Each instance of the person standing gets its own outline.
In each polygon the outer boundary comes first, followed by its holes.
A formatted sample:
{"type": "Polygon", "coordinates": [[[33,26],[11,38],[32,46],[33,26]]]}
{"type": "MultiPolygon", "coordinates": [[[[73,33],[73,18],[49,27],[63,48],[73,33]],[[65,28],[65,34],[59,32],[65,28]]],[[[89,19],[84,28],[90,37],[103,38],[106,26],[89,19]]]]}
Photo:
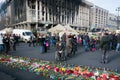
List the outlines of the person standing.
{"type": "Polygon", "coordinates": [[[5,35],[3,38],[4,47],[5,49],[5,53],[9,53],[7,52],[10,51],[10,40],[8,36],[9,35],[5,35]]]}
{"type": "Polygon", "coordinates": [[[71,41],[72,47],[72,53],[74,56],[77,50],[77,40],[76,35],[72,35],[71,41]]]}
{"type": "Polygon", "coordinates": [[[118,33],[117,38],[117,42],[116,51],[117,53],[120,49],[120,33],[118,33]]]}
{"type": "Polygon", "coordinates": [[[44,50],[46,54],[47,52],[48,42],[46,38],[48,36],[44,35],[43,37],[44,41],[44,50]]]}
{"type": "Polygon", "coordinates": [[[87,32],[85,36],[84,34],[83,41],[84,49],[85,51],[89,51],[89,47],[90,39],[88,35],[88,34],[87,32]]]}
{"type": "Polygon", "coordinates": [[[110,39],[108,33],[104,33],[100,40],[100,47],[103,51],[101,64],[102,63],[108,63],[108,56],[107,52],[109,51],[110,45],[109,47],[110,43],[110,39]]]}
{"type": "Polygon", "coordinates": [[[35,36],[31,35],[30,37],[29,46],[30,47],[31,45],[32,43],[34,48],[35,46],[35,36]]]}
{"type": "Polygon", "coordinates": [[[40,35],[42,36],[39,36],[40,46],[40,53],[44,53],[45,51],[45,46],[44,41],[45,43],[45,39],[44,35],[40,35]]]}
{"type": "Polygon", "coordinates": [[[2,53],[4,49],[3,46],[4,45],[3,42],[3,37],[0,33],[0,53],[2,53]]]}
{"type": "MultiPolygon", "coordinates": [[[[71,57],[70,56],[72,52],[72,44],[71,40],[72,42],[71,35],[69,35],[66,42],[66,47],[67,57],[71,57]]],[[[64,44],[64,43],[63,42],[63,44],[64,44]]]]}
{"type": "Polygon", "coordinates": [[[57,42],[56,45],[56,49],[55,58],[57,59],[58,57],[58,60],[63,59],[61,60],[65,60],[65,49],[64,45],[61,40],[57,42]]]}
{"type": "Polygon", "coordinates": [[[66,33],[64,33],[61,38],[62,40],[63,45],[64,43],[64,47],[66,47],[66,33]]]}

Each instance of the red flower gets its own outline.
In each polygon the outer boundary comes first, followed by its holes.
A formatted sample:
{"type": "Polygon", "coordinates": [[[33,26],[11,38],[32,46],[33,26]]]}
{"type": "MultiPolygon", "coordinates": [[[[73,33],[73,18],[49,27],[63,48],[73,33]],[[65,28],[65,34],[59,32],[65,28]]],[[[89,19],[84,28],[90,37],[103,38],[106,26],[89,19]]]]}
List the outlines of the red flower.
{"type": "Polygon", "coordinates": [[[7,60],[5,58],[1,58],[0,60],[3,61],[7,60]]]}
{"type": "Polygon", "coordinates": [[[46,67],[42,66],[42,70],[46,69],[44,68],[46,67]]]}
{"type": "Polygon", "coordinates": [[[87,75],[90,77],[94,76],[94,74],[95,73],[91,72],[87,75]]]}
{"type": "Polygon", "coordinates": [[[74,75],[78,76],[79,75],[78,71],[74,71],[74,75]]]}
{"type": "Polygon", "coordinates": [[[8,59],[5,61],[9,62],[12,60],[8,59]]]}
{"type": "Polygon", "coordinates": [[[100,77],[98,77],[97,80],[104,80],[100,77]]]}
{"type": "Polygon", "coordinates": [[[54,68],[55,73],[56,72],[59,72],[59,68],[54,68]]]}
{"type": "Polygon", "coordinates": [[[47,69],[51,69],[50,65],[47,65],[46,67],[47,69]]]}
{"type": "Polygon", "coordinates": [[[60,74],[64,74],[63,73],[62,69],[59,69],[60,74]]]}
{"type": "Polygon", "coordinates": [[[118,76],[113,75],[109,78],[116,80],[120,80],[118,76]]]}
{"type": "Polygon", "coordinates": [[[74,73],[74,71],[72,70],[68,70],[66,71],[67,75],[74,73]]]}

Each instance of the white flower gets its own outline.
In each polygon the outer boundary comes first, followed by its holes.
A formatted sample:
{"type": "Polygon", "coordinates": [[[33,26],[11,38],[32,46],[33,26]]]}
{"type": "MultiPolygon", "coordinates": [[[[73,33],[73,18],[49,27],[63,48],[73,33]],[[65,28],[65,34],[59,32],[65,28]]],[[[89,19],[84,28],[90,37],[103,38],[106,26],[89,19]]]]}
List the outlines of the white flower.
{"type": "Polygon", "coordinates": [[[98,70],[93,74],[96,76],[100,75],[99,74],[99,71],[98,70]]]}

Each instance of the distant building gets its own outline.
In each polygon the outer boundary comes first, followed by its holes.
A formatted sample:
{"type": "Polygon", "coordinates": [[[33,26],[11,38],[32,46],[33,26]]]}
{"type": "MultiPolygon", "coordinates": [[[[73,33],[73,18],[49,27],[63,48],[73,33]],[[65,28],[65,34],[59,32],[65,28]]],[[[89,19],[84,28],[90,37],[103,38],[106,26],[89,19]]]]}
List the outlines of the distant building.
{"type": "Polygon", "coordinates": [[[113,14],[109,13],[108,18],[107,26],[110,31],[115,31],[117,29],[118,25],[117,20],[117,16],[113,14]]]}
{"type": "Polygon", "coordinates": [[[102,8],[95,5],[91,8],[90,12],[91,10],[90,15],[90,27],[93,28],[98,28],[103,29],[107,27],[108,13],[110,12],[107,10],[102,8]]]}
{"type": "MultiPolygon", "coordinates": [[[[7,0],[10,1],[9,4],[5,10],[4,8],[4,10],[6,14],[7,23],[10,24],[7,26],[15,28],[30,29],[32,30],[44,28],[50,28],[53,24],[53,26],[57,24],[64,24],[62,25],[70,24],[73,28],[81,30],[83,29],[85,30],[89,29],[90,23],[90,9],[92,5],[92,4],[88,2],[85,0],[7,0]]],[[[0,14],[2,12],[1,10],[0,14]]]]}

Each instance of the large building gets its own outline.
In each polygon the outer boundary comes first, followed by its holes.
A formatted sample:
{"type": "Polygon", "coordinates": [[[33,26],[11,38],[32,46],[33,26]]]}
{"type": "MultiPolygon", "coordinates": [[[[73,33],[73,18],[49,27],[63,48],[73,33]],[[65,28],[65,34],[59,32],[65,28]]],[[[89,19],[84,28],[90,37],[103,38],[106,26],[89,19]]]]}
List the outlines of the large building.
{"type": "Polygon", "coordinates": [[[109,13],[108,18],[107,26],[110,31],[113,31],[117,29],[118,25],[117,20],[117,16],[113,14],[109,13]]]}
{"type": "Polygon", "coordinates": [[[100,7],[99,7],[95,5],[91,8],[90,16],[91,14],[90,19],[91,19],[90,22],[90,27],[93,28],[98,28],[103,29],[107,27],[107,21],[108,23],[107,19],[108,21],[108,15],[109,11],[100,7]]]}
{"type": "MultiPolygon", "coordinates": [[[[90,20],[90,9],[92,5],[92,4],[84,0],[8,0],[6,1],[10,1],[9,4],[4,11],[6,11],[5,19],[9,27],[18,28],[28,29],[35,30],[33,29],[50,28],[52,26],[57,25],[55,24],[60,24],[64,25],[69,24],[76,29],[82,30],[81,29],[87,30],[88,28],[89,30],[90,20]]],[[[0,13],[3,12],[2,10],[0,13]]]]}
{"type": "Polygon", "coordinates": [[[7,18],[8,13],[6,13],[10,10],[8,10],[9,8],[8,4],[9,6],[9,2],[7,0],[6,2],[2,1],[0,3],[0,29],[2,29],[7,26],[8,22],[8,16],[7,18]]]}

